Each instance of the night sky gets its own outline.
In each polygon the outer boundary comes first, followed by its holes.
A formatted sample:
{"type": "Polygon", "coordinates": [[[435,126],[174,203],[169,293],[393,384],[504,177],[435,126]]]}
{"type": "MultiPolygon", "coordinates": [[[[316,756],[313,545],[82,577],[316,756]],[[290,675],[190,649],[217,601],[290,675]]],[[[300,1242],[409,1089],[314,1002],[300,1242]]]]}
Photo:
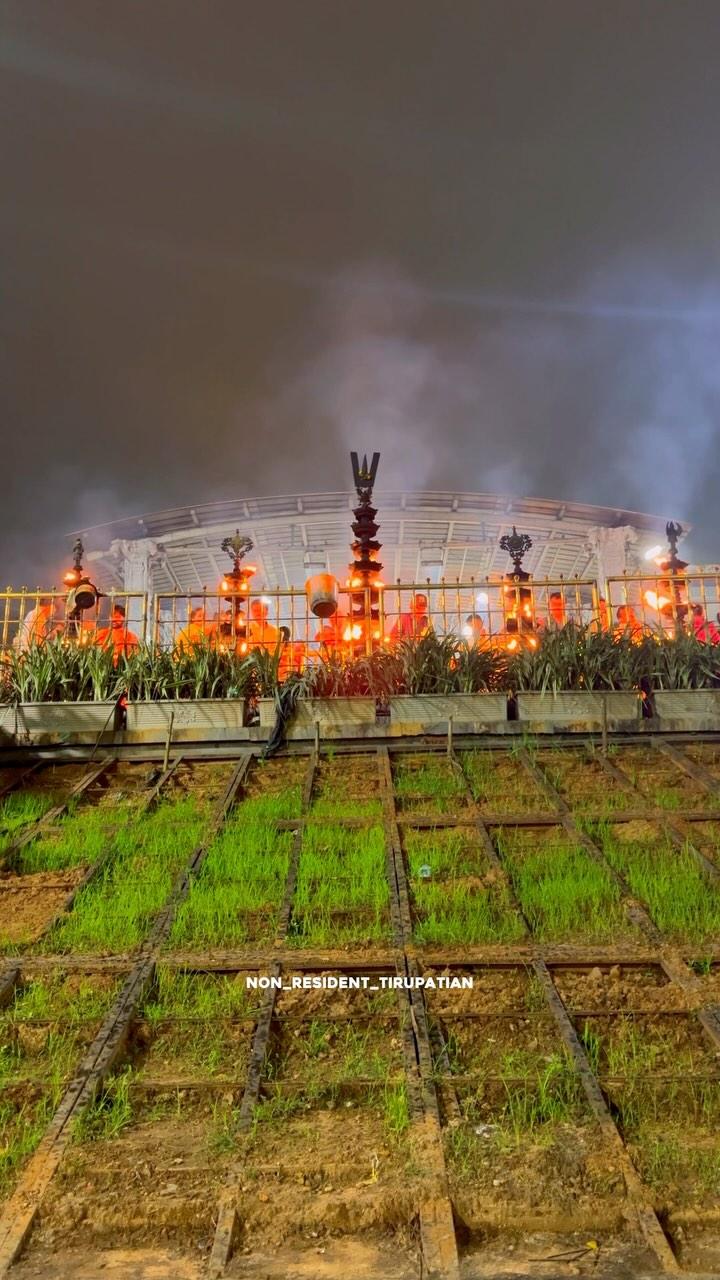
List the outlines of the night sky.
{"type": "Polygon", "coordinates": [[[145,511],[236,496],[350,488],[349,448],[383,451],[378,486],[488,490],[623,506],[692,521],[691,560],[720,561],[720,167],[718,163],[720,10],[719,0],[451,0],[377,0],[193,1],[12,0],[0,3],[2,308],[1,381],[5,489],[0,506],[4,582],[56,580],[73,529],[145,511]]]}

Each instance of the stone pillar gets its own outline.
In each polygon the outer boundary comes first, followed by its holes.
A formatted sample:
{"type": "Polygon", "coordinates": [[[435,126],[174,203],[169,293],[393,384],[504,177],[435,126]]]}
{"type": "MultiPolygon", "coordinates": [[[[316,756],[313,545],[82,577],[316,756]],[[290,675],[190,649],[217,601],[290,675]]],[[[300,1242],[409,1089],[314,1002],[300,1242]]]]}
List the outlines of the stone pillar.
{"type": "Polygon", "coordinates": [[[116,539],[111,543],[110,551],[120,562],[124,588],[129,593],[142,593],[147,599],[146,609],[140,599],[129,599],[127,609],[127,622],[131,629],[141,636],[144,626],[146,641],[151,641],[153,637],[152,595],[153,589],[153,567],[163,562],[163,554],[153,540],[147,538],[134,540],[116,539]]]}
{"type": "MultiPolygon", "coordinates": [[[[638,539],[638,531],[632,526],[609,527],[603,526],[594,526],[588,530],[588,547],[596,559],[595,573],[600,594],[608,600],[607,578],[619,577],[626,573],[636,572],[637,559],[634,552],[638,539]]],[[[624,590],[616,584],[613,588],[612,601],[615,611],[626,595],[628,603],[637,603],[640,598],[639,582],[630,582],[624,590]]]]}

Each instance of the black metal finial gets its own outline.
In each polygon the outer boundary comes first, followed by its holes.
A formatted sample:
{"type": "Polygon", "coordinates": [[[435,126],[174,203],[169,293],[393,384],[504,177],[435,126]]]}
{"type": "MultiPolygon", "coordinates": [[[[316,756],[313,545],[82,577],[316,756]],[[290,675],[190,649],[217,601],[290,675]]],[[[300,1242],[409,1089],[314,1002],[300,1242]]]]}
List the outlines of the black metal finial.
{"type": "Polygon", "coordinates": [[[370,466],[368,466],[367,455],[363,455],[362,466],[359,462],[359,456],[357,452],[351,451],[351,458],[354,481],[357,493],[361,498],[365,495],[371,493],[375,480],[380,458],[379,452],[374,452],[370,466]]]}
{"type": "Polygon", "coordinates": [[[504,535],[499,541],[500,548],[508,552],[513,562],[515,576],[523,575],[522,564],[523,556],[529,551],[533,544],[530,536],[524,533],[518,533],[515,525],[512,525],[512,535],[504,535]]]}
{"type": "Polygon", "coordinates": [[[253,543],[252,539],[239,533],[239,529],[237,528],[233,537],[229,536],[222,540],[221,544],[221,549],[232,559],[234,571],[238,572],[241,559],[253,549],[253,543]]]}
{"type": "Polygon", "coordinates": [[[664,568],[673,573],[680,572],[687,567],[687,563],[678,556],[677,547],[677,542],[684,532],[683,526],[676,522],[670,521],[666,523],[666,534],[669,546],[670,555],[664,559],[664,568]]]}
{"type": "Polygon", "coordinates": [[[82,560],[84,553],[84,547],[80,537],[78,537],[73,545],[72,551],[73,559],[73,567],[78,573],[82,574],[82,560]]]}

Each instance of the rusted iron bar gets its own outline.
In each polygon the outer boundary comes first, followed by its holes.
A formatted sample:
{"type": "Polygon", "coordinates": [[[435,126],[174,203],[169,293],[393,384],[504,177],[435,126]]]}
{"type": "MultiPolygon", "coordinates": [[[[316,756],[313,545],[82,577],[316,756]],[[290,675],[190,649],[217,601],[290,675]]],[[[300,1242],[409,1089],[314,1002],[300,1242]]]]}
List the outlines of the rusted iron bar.
{"type": "Polygon", "coordinates": [[[634,1208],[643,1237],[664,1273],[677,1273],[680,1269],[670,1244],[655,1213],[651,1198],[635,1168],[606,1103],[605,1098],[562,1000],[553,982],[550,972],[542,959],[536,958],[532,967],[540,983],[562,1039],[572,1058],[589,1105],[603,1135],[616,1154],[622,1169],[628,1197],[634,1208]]]}
{"type": "MultiPolygon", "coordinates": [[[[333,815],[309,815],[292,819],[273,819],[273,826],[280,831],[293,831],[299,826],[313,826],[364,829],[382,822],[382,814],[357,817],[345,817],[333,815]]],[[[396,813],[396,820],[399,827],[419,830],[475,826],[475,817],[466,810],[459,814],[432,814],[414,815],[407,813],[396,813]]],[[[480,812],[486,827],[530,827],[559,825],[558,814],[550,811],[513,813],[480,812]]],[[[598,812],[584,811],[582,816],[590,820],[602,821],[611,825],[639,821],[666,822],[668,810],[643,808],[626,811],[598,812]]],[[[673,818],[689,822],[720,822],[720,811],[680,809],[672,812],[673,818]]]]}
{"type": "MultiPolygon", "coordinates": [[[[240,1110],[238,1131],[241,1141],[240,1155],[228,1173],[219,1201],[216,1227],[208,1265],[209,1276],[216,1277],[222,1276],[233,1254],[239,1227],[236,1203],[243,1170],[246,1146],[255,1108],[258,1104],[271,1027],[275,1012],[277,989],[273,984],[266,992],[256,1024],[240,1110]]],[[[290,855],[283,901],[279,917],[274,949],[281,947],[285,941],[289,929],[303,841],[303,825],[297,825],[290,855]]],[[[302,815],[306,814],[310,807],[318,764],[318,753],[315,748],[309,756],[304,780],[302,800],[302,815]]],[[[275,957],[269,967],[269,977],[276,979],[282,974],[282,963],[275,957]]]]}
{"type": "Polygon", "coordinates": [[[685,772],[687,776],[698,782],[708,793],[714,796],[720,795],[720,780],[702,766],[692,761],[680,750],[663,738],[651,738],[652,746],[671,760],[685,772]]]}
{"type": "Polygon", "coordinates": [[[106,1015],[98,1032],[85,1054],[56,1111],[38,1147],[28,1163],[0,1218],[0,1276],[5,1276],[26,1243],[46,1190],[61,1161],[71,1136],[72,1123],[92,1100],[123,1053],[132,1021],[146,993],[152,984],[161,945],[169,933],[177,908],[187,894],[193,877],[201,867],[210,845],[231,807],[249,765],[250,757],[245,757],[234,769],[226,790],[218,804],[204,841],[191,855],[186,868],[176,882],[165,908],[157,918],[119,994],[106,1015]]]}
{"type": "MultiPolygon", "coordinates": [[[[416,1097],[419,1073],[422,1091],[422,1107],[415,1111],[416,1121],[424,1126],[428,1139],[425,1149],[431,1186],[419,1206],[420,1233],[425,1274],[438,1280],[459,1280],[459,1260],[443,1146],[437,1091],[433,1077],[433,1064],[423,991],[415,989],[397,993],[401,1008],[405,1008],[410,1018],[402,1017],[407,1078],[411,1101],[416,1097]]],[[[394,903],[394,927],[400,931],[395,935],[402,947],[402,963],[408,977],[417,977],[419,972],[414,956],[412,933],[412,916],[401,840],[397,820],[390,756],[386,748],[380,747],[378,754],[384,813],[391,899],[394,903]]]]}

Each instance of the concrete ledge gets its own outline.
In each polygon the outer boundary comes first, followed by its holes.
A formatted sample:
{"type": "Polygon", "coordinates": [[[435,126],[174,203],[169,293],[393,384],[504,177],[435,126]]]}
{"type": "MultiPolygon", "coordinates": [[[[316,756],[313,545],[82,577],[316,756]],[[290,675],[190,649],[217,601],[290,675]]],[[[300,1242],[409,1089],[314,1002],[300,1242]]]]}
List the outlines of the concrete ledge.
{"type": "Polygon", "coordinates": [[[716,690],[691,690],[657,691],[653,697],[654,710],[655,714],[651,722],[655,728],[661,731],[714,732],[720,730],[720,689],[716,690]]]}
{"type": "Polygon", "coordinates": [[[516,700],[519,723],[528,731],[542,733],[565,732],[601,732],[604,726],[609,731],[636,731],[641,722],[642,701],[636,692],[611,691],[604,693],[591,691],[561,692],[555,693],[543,693],[531,692],[518,694],[516,700]]]}

